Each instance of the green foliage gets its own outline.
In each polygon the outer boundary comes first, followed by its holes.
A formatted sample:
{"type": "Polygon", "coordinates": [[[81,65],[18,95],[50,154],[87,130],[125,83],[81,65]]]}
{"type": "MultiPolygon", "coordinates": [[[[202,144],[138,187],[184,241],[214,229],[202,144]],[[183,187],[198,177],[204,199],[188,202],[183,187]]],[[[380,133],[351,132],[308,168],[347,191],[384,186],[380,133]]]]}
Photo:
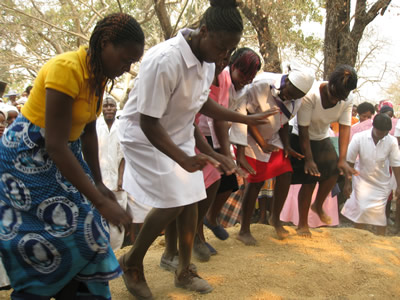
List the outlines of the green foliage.
{"type": "MultiPolygon", "coordinates": [[[[80,45],[87,44],[91,32],[97,21],[102,17],[110,13],[120,11],[118,1],[114,0],[9,0],[3,0],[0,4],[0,64],[1,78],[14,85],[25,85],[33,80],[41,66],[51,57],[60,53],[77,49],[80,45]]],[[[309,0],[261,0],[256,1],[244,1],[256,12],[256,4],[260,5],[263,17],[267,18],[273,40],[282,52],[290,51],[313,57],[321,48],[321,41],[314,37],[304,35],[301,29],[301,24],[311,21],[321,23],[322,19],[321,13],[315,1],[309,0]]],[[[154,9],[154,0],[120,0],[122,11],[131,14],[140,22],[145,33],[147,49],[164,39],[162,31],[154,9]]],[[[179,1],[166,1],[166,9],[174,32],[184,27],[191,26],[199,21],[202,14],[209,5],[209,0],[183,0],[179,1]]],[[[259,44],[257,35],[249,21],[243,17],[245,24],[245,30],[241,44],[258,50],[259,44]]]]}
{"type": "Polygon", "coordinates": [[[261,9],[263,14],[261,17],[268,19],[268,24],[272,37],[273,41],[282,51],[287,48],[294,49],[297,53],[307,50],[314,54],[321,49],[321,40],[311,36],[305,36],[301,29],[301,25],[306,22],[315,22],[321,24],[323,20],[322,13],[320,9],[313,0],[277,0],[275,1],[267,0],[259,1],[245,1],[246,3],[251,2],[252,11],[259,15],[261,9]],[[257,2],[259,2],[260,10],[256,11],[257,2]]]}

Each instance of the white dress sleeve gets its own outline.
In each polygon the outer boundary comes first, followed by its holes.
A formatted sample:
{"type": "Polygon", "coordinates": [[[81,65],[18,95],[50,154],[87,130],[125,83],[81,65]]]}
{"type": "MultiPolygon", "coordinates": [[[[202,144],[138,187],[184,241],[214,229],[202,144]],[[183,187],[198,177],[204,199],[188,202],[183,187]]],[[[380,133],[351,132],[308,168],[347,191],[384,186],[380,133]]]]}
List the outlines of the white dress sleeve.
{"type": "Polygon", "coordinates": [[[176,67],[175,60],[168,57],[168,55],[165,55],[160,58],[154,59],[155,60],[149,59],[142,62],[139,75],[138,100],[137,108],[140,113],[156,118],[161,118],[167,108],[169,100],[174,91],[174,89],[177,85],[179,73],[176,67]],[[147,84],[139,84],[144,81],[147,84]]]}
{"type": "MultiPolygon", "coordinates": [[[[248,129],[246,124],[238,123],[232,123],[232,124],[229,135],[230,142],[233,144],[247,146],[247,129],[248,129]]],[[[247,108],[246,110],[247,101],[242,101],[237,110],[236,111],[244,115],[247,115],[247,108]]]]}

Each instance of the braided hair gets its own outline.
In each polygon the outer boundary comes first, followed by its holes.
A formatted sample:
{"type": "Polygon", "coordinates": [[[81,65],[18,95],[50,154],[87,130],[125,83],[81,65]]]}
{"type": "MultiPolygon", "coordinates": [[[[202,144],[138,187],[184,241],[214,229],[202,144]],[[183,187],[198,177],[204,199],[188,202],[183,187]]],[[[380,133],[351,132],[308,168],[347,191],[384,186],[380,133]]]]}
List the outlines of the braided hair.
{"type": "Polygon", "coordinates": [[[353,67],[346,65],[340,65],[329,75],[329,85],[334,86],[337,94],[336,96],[341,99],[345,99],[344,95],[348,95],[348,93],[356,88],[358,79],[357,74],[353,67]]]}
{"type": "Polygon", "coordinates": [[[139,44],[144,45],[144,34],[139,23],[130,15],[123,13],[115,13],[107,16],[98,22],[95,27],[90,38],[87,62],[89,69],[93,76],[91,84],[97,95],[100,95],[109,78],[106,78],[103,72],[103,68],[101,56],[102,48],[102,41],[105,40],[109,41],[114,45],[120,45],[127,42],[133,42],[139,44]]]}
{"type": "Polygon", "coordinates": [[[261,58],[256,52],[251,49],[246,47],[242,47],[237,50],[232,54],[231,59],[229,65],[231,67],[233,66],[241,71],[245,75],[249,77],[254,77],[261,67],[261,58]]]}
{"type": "Polygon", "coordinates": [[[203,15],[199,25],[206,25],[207,30],[214,32],[218,31],[237,32],[243,32],[243,21],[241,16],[237,8],[238,5],[235,0],[210,0],[210,6],[203,15]]]}

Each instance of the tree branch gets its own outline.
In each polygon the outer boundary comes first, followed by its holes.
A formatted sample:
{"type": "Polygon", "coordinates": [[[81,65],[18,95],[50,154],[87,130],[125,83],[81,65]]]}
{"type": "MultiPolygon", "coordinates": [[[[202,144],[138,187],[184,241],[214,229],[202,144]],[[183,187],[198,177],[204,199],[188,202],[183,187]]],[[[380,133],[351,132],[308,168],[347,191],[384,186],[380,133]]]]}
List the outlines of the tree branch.
{"type": "Polygon", "coordinates": [[[117,1],[119,8],[120,12],[122,13],[123,12],[121,4],[119,0],[117,0],[117,1]]]}
{"type": "Polygon", "coordinates": [[[186,1],[183,8],[180,13],[178,18],[175,24],[173,31],[171,33],[173,36],[176,32],[176,31],[178,24],[179,23],[184,12],[188,4],[189,0],[186,0],[186,1]]]}
{"type": "Polygon", "coordinates": [[[86,41],[89,41],[89,39],[85,36],[81,34],[67,30],[64,29],[56,25],[50,23],[46,21],[31,15],[27,14],[24,12],[14,8],[8,6],[2,3],[0,3],[0,6],[6,9],[7,10],[13,11],[17,13],[45,24],[53,28],[55,28],[61,31],[77,37],[81,38],[86,41]]]}

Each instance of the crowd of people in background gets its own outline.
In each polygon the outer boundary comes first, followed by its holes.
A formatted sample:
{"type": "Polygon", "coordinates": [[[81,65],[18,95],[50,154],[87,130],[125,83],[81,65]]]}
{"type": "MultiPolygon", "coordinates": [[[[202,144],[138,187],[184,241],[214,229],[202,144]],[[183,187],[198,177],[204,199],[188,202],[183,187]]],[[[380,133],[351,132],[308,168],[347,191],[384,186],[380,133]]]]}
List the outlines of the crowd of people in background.
{"type": "MultiPolygon", "coordinates": [[[[145,35],[134,17],[121,13],[111,14],[98,22],[90,38],[89,46],[54,57],[42,67],[34,83],[20,93],[10,90],[0,100],[0,251],[4,267],[0,264],[2,288],[13,288],[12,299],[111,299],[108,282],[121,275],[129,292],[139,299],[153,299],[145,278],[143,259],[154,240],[161,235],[165,235],[165,249],[160,259],[160,267],[175,274],[174,286],[202,293],[211,292],[213,288],[199,273],[191,257],[204,262],[224,249],[216,249],[205,239],[204,226],[222,241],[230,238],[226,226],[240,223],[240,230],[236,238],[248,247],[258,244],[251,232],[251,223],[258,222],[274,226],[278,240],[290,238],[284,224],[295,224],[299,236],[312,237],[311,227],[340,225],[340,213],[358,228],[374,230],[377,234],[385,235],[388,222],[392,222],[391,210],[393,199],[400,199],[400,127],[391,102],[353,104],[352,93],[357,87],[358,78],[355,69],[348,65],[338,65],[326,81],[315,81],[314,76],[303,66],[292,66],[283,74],[261,72],[262,61],[256,51],[246,47],[236,49],[243,33],[243,23],[235,1],[213,1],[204,14],[197,29],[182,29],[176,36],[144,52],[145,35]],[[123,110],[119,110],[120,103],[109,93],[115,79],[130,70],[132,64],[141,60],[140,69],[123,110]],[[117,259],[113,252],[123,247],[130,247],[128,252],[117,259]]],[[[394,223],[400,229],[400,210],[397,204],[394,223]]],[[[2,94],[6,91],[6,83],[1,83],[2,94]]]]}

